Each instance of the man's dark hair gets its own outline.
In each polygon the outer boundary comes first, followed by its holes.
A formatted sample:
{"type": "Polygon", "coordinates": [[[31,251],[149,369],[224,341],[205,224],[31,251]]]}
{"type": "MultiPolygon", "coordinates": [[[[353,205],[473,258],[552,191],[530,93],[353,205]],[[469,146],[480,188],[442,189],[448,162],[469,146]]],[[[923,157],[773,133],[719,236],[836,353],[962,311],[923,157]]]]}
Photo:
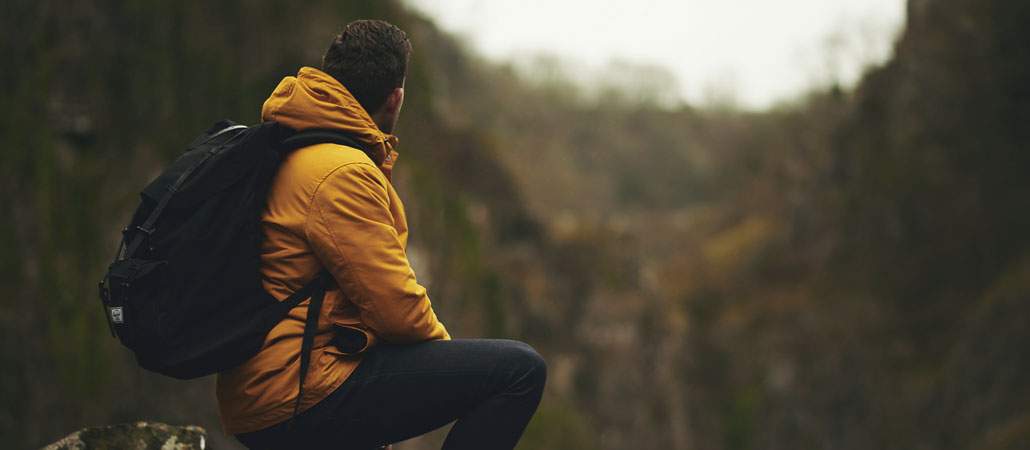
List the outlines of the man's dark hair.
{"type": "Polygon", "coordinates": [[[389,94],[396,88],[401,86],[405,77],[408,60],[411,52],[411,45],[405,32],[390,23],[379,20],[359,20],[348,23],[343,30],[332,42],[323,58],[323,70],[344,85],[370,115],[378,110],[385,102],[389,94]]]}

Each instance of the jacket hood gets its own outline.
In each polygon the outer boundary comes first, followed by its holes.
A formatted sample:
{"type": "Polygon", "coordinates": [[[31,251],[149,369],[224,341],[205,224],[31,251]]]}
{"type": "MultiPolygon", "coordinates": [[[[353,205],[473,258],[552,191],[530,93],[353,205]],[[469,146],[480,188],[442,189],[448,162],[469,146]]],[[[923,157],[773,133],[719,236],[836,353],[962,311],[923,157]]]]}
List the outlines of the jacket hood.
{"type": "Polygon", "coordinates": [[[360,141],[376,154],[371,157],[377,165],[383,166],[384,171],[389,171],[397,157],[394,148],[399,140],[395,136],[382,132],[374,122],[368,113],[345,87],[333,77],[320,70],[310,67],[302,67],[296,76],[288,76],[282,80],[263,104],[261,117],[263,121],[274,121],[299,131],[307,129],[330,129],[344,131],[360,141]]]}

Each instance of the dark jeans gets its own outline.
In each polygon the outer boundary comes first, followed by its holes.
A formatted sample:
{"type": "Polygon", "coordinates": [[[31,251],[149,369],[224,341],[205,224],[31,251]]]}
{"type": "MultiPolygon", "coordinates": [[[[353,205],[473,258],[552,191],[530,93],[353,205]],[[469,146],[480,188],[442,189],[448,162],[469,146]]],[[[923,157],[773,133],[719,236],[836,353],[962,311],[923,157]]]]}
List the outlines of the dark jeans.
{"type": "Polygon", "coordinates": [[[457,419],[443,445],[442,449],[513,449],[539,404],[546,379],[546,363],[531,346],[518,341],[494,339],[455,339],[423,342],[409,345],[380,344],[368,350],[356,369],[342,385],[321,402],[299,415],[291,427],[289,421],[258,431],[235,436],[250,449],[345,449],[365,450],[415,437],[443,426],[457,419]]]}

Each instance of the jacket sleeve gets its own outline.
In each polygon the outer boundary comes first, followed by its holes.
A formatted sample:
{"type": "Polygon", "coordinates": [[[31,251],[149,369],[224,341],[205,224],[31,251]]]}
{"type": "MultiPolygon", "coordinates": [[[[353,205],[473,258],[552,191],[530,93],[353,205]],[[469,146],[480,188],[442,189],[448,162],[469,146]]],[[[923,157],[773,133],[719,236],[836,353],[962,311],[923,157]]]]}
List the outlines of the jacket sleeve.
{"type": "Polygon", "coordinates": [[[433,311],[426,289],[417,282],[394,224],[385,178],[376,167],[366,163],[350,163],[337,168],[325,178],[315,190],[307,219],[306,234],[316,255],[335,279],[346,297],[358,307],[361,319],[379,338],[387,342],[408,343],[439,339],[450,339],[448,332],[433,311]]]}

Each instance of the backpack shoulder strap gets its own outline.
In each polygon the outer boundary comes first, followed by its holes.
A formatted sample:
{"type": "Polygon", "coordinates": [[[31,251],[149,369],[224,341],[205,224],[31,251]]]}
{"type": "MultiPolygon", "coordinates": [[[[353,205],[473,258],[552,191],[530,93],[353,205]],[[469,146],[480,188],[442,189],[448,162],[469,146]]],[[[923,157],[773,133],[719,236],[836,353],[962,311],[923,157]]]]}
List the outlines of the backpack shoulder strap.
{"type": "MultiPolygon", "coordinates": [[[[326,287],[329,283],[332,275],[327,272],[323,271],[313,280],[285,300],[290,308],[294,307],[310,296],[311,301],[308,307],[301,349],[299,383],[298,394],[295,402],[293,415],[288,426],[293,428],[304,392],[304,383],[310,364],[310,360],[314,337],[317,330],[319,314],[324,300],[326,287]]],[[[283,140],[281,144],[281,151],[286,152],[316,144],[331,143],[342,145],[358,149],[364,152],[377,164],[381,163],[367,147],[352,136],[339,130],[323,129],[310,129],[297,132],[283,140]]]]}
{"type": "Polygon", "coordinates": [[[326,129],[310,129],[297,132],[291,136],[283,140],[282,145],[283,151],[290,151],[316,144],[330,143],[347,146],[361,150],[367,155],[378,165],[382,162],[367,146],[359,141],[351,135],[338,130],[326,129]]]}
{"type": "Polygon", "coordinates": [[[308,306],[301,348],[300,361],[299,387],[298,392],[289,426],[292,427],[297,415],[304,392],[304,382],[309,368],[314,336],[317,330],[319,317],[330,275],[328,272],[323,271],[310,282],[283,301],[288,304],[291,309],[310,296],[311,301],[308,306]]]}

